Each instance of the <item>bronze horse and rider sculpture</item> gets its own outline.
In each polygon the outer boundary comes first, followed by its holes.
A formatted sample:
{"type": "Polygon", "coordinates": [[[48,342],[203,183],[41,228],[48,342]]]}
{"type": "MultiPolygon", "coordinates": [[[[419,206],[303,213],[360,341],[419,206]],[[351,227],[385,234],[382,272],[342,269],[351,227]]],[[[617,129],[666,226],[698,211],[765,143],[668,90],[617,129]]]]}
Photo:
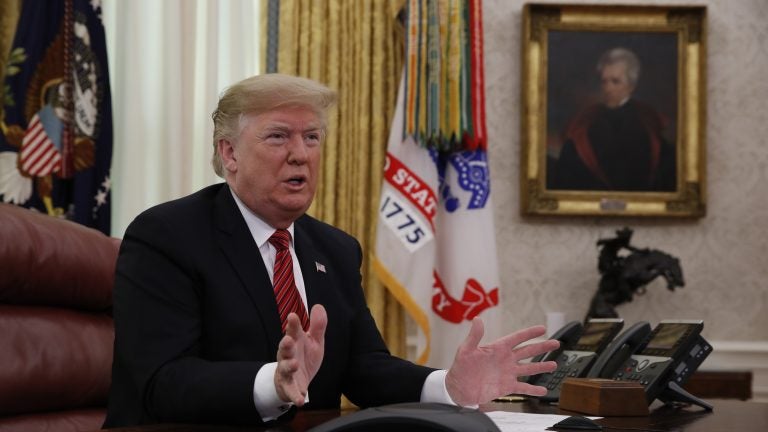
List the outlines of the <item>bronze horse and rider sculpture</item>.
{"type": "Polygon", "coordinates": [[[682,270],[678,259],[664,252],[654,249],[633,247],[630,243],[633,231],[626,227],[616,231],[616,237],[597,240],[597,246],[601,247],[598,262],[598,269],[601,275],[598,289],[592,299],[586,318],[613,318],[618,317],[614,307],[633,300],[634,295],[643,295],[646,291],[646,285],[658,277],[664,278],[670,291],[685,285],[682,270]]]}

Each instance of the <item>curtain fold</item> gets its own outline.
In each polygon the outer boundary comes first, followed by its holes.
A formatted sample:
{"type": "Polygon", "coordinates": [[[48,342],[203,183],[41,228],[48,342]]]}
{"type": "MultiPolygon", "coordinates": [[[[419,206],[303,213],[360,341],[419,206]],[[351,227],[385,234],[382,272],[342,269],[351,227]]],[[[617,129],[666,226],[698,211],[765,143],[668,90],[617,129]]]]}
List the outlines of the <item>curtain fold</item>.
{"type": "MultiPolygon", "coordinates": [[[[279,5],[279,20],[270,20],[264,28],[263,40],[269,38],[270,26],[277,36],[277,59],[275,72],[304,76],[324,83],[339,92],[339,103],[329,120],[329,131],[323,154],[321,176],[316,197],[309,213],[350,233],[361,242],[365,258],[362,272],[363,284],[369,306],[390,349],[396,355],[405,356],[405,336],[402,309],[375,276],[370,258],[375,242],[376,220],[383,165],[391,118],[394,111],[398,85],[403,63],[403,30],[396,16],[403,1],[389,0],[280,0],[279,5]]],[[[269,71],[269,61],[264,61],[265,70],[269,71]]],[[[277,7],[279,2],[270,2],[272,7],[277,7]]]]}
{"type": "Polygon", "coordinates": [[[114,156],[112,169],[113,187],[112,235],[121,237],[126,227],[137,214],[153,205],[189,194],[205,186],[222,180],[213,173],[210,163],[213,150],[211,114],[216,105],[219,93],[226,87],[259,71],[259,0],[104,0],[104,19],[107,35],[111,80],[113,87],[114,156]]]}

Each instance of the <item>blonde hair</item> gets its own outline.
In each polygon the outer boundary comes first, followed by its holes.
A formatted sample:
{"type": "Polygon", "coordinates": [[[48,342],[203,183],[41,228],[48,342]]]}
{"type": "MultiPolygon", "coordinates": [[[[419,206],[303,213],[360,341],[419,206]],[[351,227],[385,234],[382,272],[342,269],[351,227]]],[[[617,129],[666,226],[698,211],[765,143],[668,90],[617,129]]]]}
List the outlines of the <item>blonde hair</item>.
{"type": "Polygon", "coordinates": [[[240,133],[242,129],[244,117],[249,114],[261,114],[283,107],[296,106],[307,107],[315,111],[320,121],[324,132],[327,125],[327,110],[336,103],[337,96],[335,91],[315,81],[305,78],[281,74],[263,74],[247,78],[225,89],[219,99],[218,105],[212,114],[214,126],[213,137],[213,150],[212,165],[217,175],[224,178],[222,162],[218,150],[218,141],[222,139],[234,140],[240,133]]]}

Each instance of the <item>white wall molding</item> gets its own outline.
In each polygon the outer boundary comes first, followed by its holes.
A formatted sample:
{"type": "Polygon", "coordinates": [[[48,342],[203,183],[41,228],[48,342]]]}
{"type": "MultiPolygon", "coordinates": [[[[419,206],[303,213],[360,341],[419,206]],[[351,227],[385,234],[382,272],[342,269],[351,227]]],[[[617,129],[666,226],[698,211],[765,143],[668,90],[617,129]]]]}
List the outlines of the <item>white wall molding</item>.
{"type": "Polygon", "coordinates": [[[699,369],[711,371],[742,370],[752,371],[753,375],[752,391],[753,390],[753,401],[768,402],[768,342],[758,341],[710,341],[713,351],[704,362],[699,369]]]}

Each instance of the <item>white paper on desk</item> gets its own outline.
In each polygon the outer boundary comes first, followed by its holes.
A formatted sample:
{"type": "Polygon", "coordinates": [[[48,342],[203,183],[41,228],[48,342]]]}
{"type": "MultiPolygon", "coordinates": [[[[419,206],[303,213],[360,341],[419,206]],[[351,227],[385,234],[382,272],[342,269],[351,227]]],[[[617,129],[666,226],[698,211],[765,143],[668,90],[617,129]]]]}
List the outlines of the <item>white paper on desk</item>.
{"type": "MultiPolygon", "coordinates": [[[[544,414],[525,413],[498,411],[494,411],[486,413],[493,421],[502,432],[545,432],[550,427],[569,416],[564,415],[544,414]]],[[[587,417],[594,420],[602,417],[587,417]]]]}

